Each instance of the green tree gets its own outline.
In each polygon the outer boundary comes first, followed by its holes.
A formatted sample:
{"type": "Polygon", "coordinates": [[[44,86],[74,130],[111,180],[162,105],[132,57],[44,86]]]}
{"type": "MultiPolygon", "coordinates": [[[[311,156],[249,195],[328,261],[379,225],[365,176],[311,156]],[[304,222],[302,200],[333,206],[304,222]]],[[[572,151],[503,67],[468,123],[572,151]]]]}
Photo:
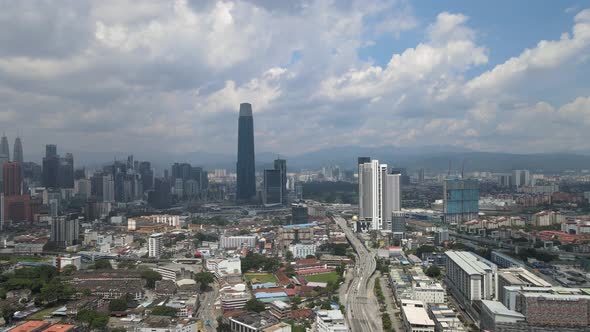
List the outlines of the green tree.
{"type": "Polygon", "coordinates": [[[109,310],[112,311],[126,311],[128,307],[127,305],[127,301],[123,296],[123,298],[111,300],[109,304],[109,310]]]}
{"type": "Polygon", "coordinates": [[[107,269],[112,269],[112,265],[111,265],[110,261],[106,260],[97,260],[94,265],[91,266],[92,268],[96,270],[107,269]]]}
{"type": "Polygon", "coordinates": [[[77,315],[76,318],[77,321],[84,323],[93,329],[98,329],[106,327],[109,318],[107,314],[102,314],[92,310],[80,310],[77,315]]]}
{"type": "Polygon", "coordinates": [[[70,276],[71,275],[75,272],[77,271],[77,267],[75,265],[69,264],[71,265],[67,265],[62,269],[61,274],[66,276],[70,276]]]}
{"type": "Polygon", "coordinates": [[[75,292],[72,287],[68,284],[63,283],[58,277],[45,284],[41,289],[41,292],[39,296],[40,299],[45,302],[50,303],[58,301],[63,300],[69,299],[75,292]]]}
{"type": "Polygon", "coordinates": [[[438,278],[441,274],[441,269],[437,266],[432,265],[426,269],[425,274],[429,277],[434,278],[438,278]]]}
{"type": "Polygon", "coordinates": [[[215,281],[215,277],[212,273],[208,272],[200,272],[195,275],[195,281],[199,283],[200,285],[201,290],[206,290],[209,285],[215,281]]]}
{"type": "Polygon", "coordinates": [[[294,256],[292,251],[288,250],[287,250],[285,255],[285,259],[288,261],[289,261],[293,260],[294,256]]]}
{"type": "Polygon", "coordinates": [[[248,300],[245,305],[244,309],[248,311],[251,311],[259,313],[265,310],[265,304],[262,302],[254,298],[249,300],[248,300]]]}
{"type": "Polygon", "coordinates": [[[172,317],[176,316],[177,310],[177,309],[171,307],[165,306],[155,306],[151,313],[152,315],[163,316],[167,316],[172,317]]]}
{"type": "Polygon", "coordinates": [[[156,281],[162,280],[162,276],[157,272],[152,270],[146,270],[141,273],[141,277],[146,280],[146,287],[150,289],[154,289],[156,281]]]}

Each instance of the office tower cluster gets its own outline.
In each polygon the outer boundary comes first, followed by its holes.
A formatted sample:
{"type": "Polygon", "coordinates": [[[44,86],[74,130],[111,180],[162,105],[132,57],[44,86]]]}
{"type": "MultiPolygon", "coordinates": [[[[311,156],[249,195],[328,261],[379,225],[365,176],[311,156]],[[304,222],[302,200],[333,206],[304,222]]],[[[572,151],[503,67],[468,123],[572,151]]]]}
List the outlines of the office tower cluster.
{"type": "Polygon", "coordinates": [[[388,168],[387,164],[380,164],[378,160],[372,160],[368,157],[359,157],[358,162],[359,207],[359,214],[356,229],[358,231],[383,230],[392,230],[392,223],[393,213],[401,210],[401,199],[400,180],[401,174],[392,174],[388,168]]]}
{"type": "Polygon", "coordinates": [[[179,199],[191,199],[204,198],[208,187],[208,172],[201,167],[195,167],[188,163],[174,163],[171,168],[171,179],[170,179],[174,195],[179,199]]]}
{"type": "Polygon", "coordinates": [[[64,157],[60,157],[57,153],[57,145],[50,144],[46,146],[46,153],[43,159],[43,186],[49,189],[68,188],[74,188],[74,159],[72,153],[67,153],[64,157]]]}

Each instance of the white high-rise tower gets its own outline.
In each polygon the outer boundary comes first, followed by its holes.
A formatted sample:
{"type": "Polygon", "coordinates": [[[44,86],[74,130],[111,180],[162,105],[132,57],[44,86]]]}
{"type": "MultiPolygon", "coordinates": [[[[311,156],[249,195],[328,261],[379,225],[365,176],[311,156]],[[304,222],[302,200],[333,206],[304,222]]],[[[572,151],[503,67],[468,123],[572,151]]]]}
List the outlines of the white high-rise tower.
{"type": "Polygon", "coordinates": [[[400,174],[389,174],[387,164],[379,164],[379,160],[372,160],[364,163],[359,163],[358,177],[359,185],[359,222],[361,229],[356,231],[381,230],[391,230],[392,212],[401,210],[400,179],[400,174]]]}

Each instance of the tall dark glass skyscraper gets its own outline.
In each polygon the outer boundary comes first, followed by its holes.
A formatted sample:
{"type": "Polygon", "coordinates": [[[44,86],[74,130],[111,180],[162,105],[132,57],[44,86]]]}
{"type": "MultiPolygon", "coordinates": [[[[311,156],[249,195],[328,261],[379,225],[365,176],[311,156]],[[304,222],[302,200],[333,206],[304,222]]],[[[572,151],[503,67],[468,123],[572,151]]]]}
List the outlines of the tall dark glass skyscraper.
{"type": "Polygon", "coordinates": [[[250,103],[242,103],[240,105],[238,131],[238,152],[236,174],[237,172],[237,189],[236,196],[237,200],[251,200],[256,194],[255,160],[254,137],[252,107],[250,103]]]}
{"type": "Polygon", "coordinates": [[[8,140],[6,136],[2,136],[0,144],[0,155],[2,155],[5,157],[6,161],[10,161],[10,152],[9,147],[8,140]]]}
{"type": "Polygon", "coordinates": [[[22,164],[24,160],[23,157],[23,150],[22,143],[20,137],[16,137],[13,150],[13,161],[16,162],[20,163],[22,164]]]}

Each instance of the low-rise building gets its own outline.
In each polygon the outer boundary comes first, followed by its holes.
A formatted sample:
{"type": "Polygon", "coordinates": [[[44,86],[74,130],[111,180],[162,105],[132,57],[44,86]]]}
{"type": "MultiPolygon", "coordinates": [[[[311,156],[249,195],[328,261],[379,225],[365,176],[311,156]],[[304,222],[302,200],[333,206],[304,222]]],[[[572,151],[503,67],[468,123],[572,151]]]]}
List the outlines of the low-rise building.
{"type": "Polygon", "coordinates": [[[430,318],[426,310],[426,306],[423,302],[419,301],[409,300],[402,300],[401,303],[402,303],[401,310],[405,331],[412,332],[435,332],[435,325],[434,321],[430,318]]]}
{"type": "Polygon", "coordinates": [[[463,323],[458,317],[457,313],[451,309],[446,305],[432,305],[434,306],[429,306],[430,318],[431,316],[435,324],[435,332],[463,332],[467,331],[463,323]]]}
{"type": "Polygon", "coordinates": [[[294,258],[305,258],[308,256],[315,256],[316,250],[316,245],[312,243],[305,244],[303,243],[298,243],[289,246],[289,249],[292,253],[294,258]]]}
{"type": "Polygon", "coordinates": [[[412,299],[414,300],[421,301],[427,304],[442,304],[446,302],[446,291],[440,283],[427,283],[421,282],[416,285],[413,289],[413,294],[412,299]]]}
{"type": "Polygon", "coordinates": [[[280,320],[288,318],[291,311],[291,306],[285,302],[283,301],[278,300],[276,301],[271,302],[270,310],[271,314],[280,320]]]}
{"type": "Polygon", "coordinates": [[[270,327],[278,324],[279,320],[273,316],[267,313],[259,313],[247,312],[229,318],[229,324],[232,331],[239,332],[261,332],[270,327]]]}
{"type": "Polygon", "coordinates": [[[316,315],[316,328],[317,332],[348,332],[349,330],[344,316],[340,310],[319,310],[316,315]]]}

